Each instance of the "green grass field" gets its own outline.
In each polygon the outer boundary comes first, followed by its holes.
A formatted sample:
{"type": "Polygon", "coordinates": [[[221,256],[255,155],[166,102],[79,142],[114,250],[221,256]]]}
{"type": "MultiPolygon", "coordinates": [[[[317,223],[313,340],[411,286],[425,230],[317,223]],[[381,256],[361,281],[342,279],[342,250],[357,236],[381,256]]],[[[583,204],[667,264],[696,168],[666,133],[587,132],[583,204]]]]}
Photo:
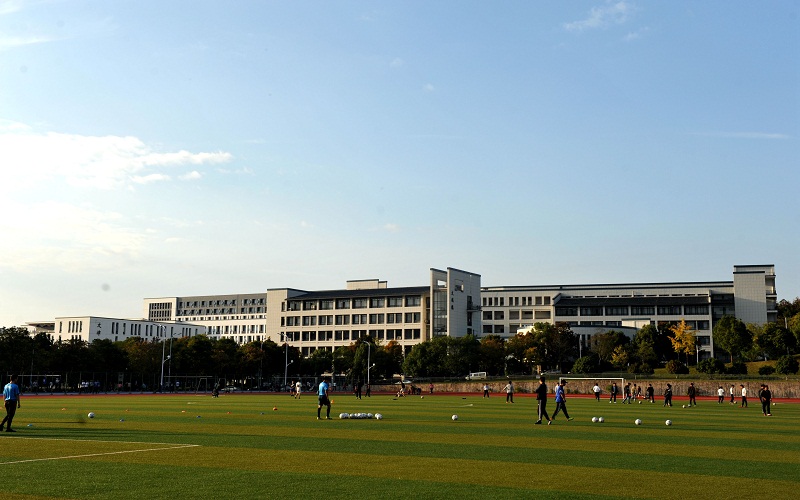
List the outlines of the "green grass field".
{"type": "MultiPolygon", "coordinates": [[[[624,405],[571,397],[568,402],[572,423],[560,416],[551,426],[535,424],[535,399],[518,397],[513,406],[500,397],[438,395],[397,399],[383,394],[358,401],[351,395],[335,394],[331,421],[316,420],[316,398],[309,394],[296,401],[288,395],[238,395],[206,396],[113,396],[25,397],[15,420],[16,433],[0,434],[0,498],[69,498],[114,499],[137,498],[432,498],[485,499],[496,498],[797,498],[800,487],[800,404],[777,404],[772,417],[762,417],[757,400],[746,409],[704,400],[695,408],[681,408],[684,400],[665,410],[660,403],[624,405]],[[384,420],[339,420],[340,412],[382,412],[384,420]],[[592,416],[603,416],[605,423],[591,423],[592,416]],[[641,426],[633,425],[636,418],[644,420],[641,426]],[[91,410],[97,418],[85,418],[91,410]]],[[[547,401],[551,413],[556,403],[547,401]]]]}

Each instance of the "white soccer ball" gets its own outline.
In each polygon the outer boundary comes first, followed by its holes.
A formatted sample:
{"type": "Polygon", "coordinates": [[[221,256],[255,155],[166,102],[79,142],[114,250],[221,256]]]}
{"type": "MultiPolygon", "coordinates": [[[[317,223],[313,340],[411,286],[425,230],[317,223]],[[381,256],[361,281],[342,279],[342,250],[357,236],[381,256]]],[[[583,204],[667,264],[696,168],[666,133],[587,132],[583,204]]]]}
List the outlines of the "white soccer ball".
{"type": "Polygon", "coordinates": [[[592,419],[591,419],[593,423],[597,423],[598,422],[598,418],[596,417],[592,417],[592,419]]]}
{"type": "Polygon", "coordinates": [[[95,417],[95,414],[93,412],[89,412],[91,413],[88,413],[88,418],[90,418],[90,419],[95,417]]]}
{"type": "Polygon", "coordinates": [[[347,414],[345,413],[340,413],[339,416],[340,419],[345,419],[347,418],[347,414]]]}
{"type": "Polygon", "coordinates": [[[686,407],[686,405],[684,405],[681,407],[685,409],[686,407]]]}
{"type": "Polygon", "coordinates": [[[451,417],[453,421],[459,420],[457,419],[459,418],[458,415],[454,415],[456,414],[452,415],[452,417],[451,417]]]}
{"type": "Polygon", "coordinates": [[[369,419],[371,419],[375,416],[371,413],[367,413],[367,418],[369,419]]]}
{"type": "Polygon", "coordinates": [[[375,415],[375,419],[380,420],[383,418],[382,414],[378,413],[376,414],[375,415]]]}
{"type": "Polygon", "coordinates": [[[672,421],[670,420],[666,420],[665,425],[670,426],[672,425],[672,421]]]}
{"type": "Polygon", "coordinates": [[[604,418],[602,417],[598,417],[598,421],[599,423],[603,423],[604,422],[604,418]]]}
{"type": "Polygon", "coordinates": [[[638,401],[638,404],[641,404],[642,402],[643,401],[638,401]]]}
{"type": "Polygon", "coordinates": [[[642,420],[640,419],[636,419],[635,422],[636,425],[640,425],[642,424],[642,420]]]}

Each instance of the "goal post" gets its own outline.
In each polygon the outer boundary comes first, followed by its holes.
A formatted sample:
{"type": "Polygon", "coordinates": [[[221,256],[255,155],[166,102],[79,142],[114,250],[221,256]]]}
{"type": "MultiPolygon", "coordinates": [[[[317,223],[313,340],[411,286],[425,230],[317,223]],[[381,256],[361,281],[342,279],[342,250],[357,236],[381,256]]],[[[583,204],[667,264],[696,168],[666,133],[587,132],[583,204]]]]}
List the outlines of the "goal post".
{"type": "Polygon", "coordinates": [[[618,395],[620,399],[623,397],[623,389],[626,383],[626,379],[622,377],[563,377],[559,377],[559,382],[567,382],[565,389],[566,394],[585,394],[594,395],[593,387],[598,384],[601,389],[601,397],[609,398],[612,386],[616,382],[618,395]]]}

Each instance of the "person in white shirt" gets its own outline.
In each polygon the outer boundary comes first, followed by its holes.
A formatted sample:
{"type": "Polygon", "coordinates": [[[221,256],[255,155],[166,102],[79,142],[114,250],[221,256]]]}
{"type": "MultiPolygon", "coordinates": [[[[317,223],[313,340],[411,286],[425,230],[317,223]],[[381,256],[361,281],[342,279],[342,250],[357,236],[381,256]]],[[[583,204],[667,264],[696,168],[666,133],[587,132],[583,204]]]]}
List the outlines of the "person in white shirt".
{"type": "Polygon", "coordinates": [[[745,408],[748,406],[747,401],[747,388],[742,384],[741,386],[740,384],[741,390],[741,408],[745,408]]]}
{"type": "Polygon", "coordinates": [[[718,391],[718,404],[722,404],[724,402],[725,392],[722,386],[719,386],[718,391]]]}
{"type": "Polygon", "coordinates": [[[299,399],[300,397],[301,392],[302,388],[302,385],[300,380],[298,380],[295,385],[295,399],[299,399]]]}
{"type": "Polygon", "coordinates": [[[596,401],[599,402],[600,400],[601,389],[597,382],[596,382],[592,390],[595,396],[596,401]]]}
{"type": "Polygon", "coordinates": [[[514,389],[513,386],[513,382],[509,380],[509,383],[505,386],[504,390],[506,393],[506,403],[514,403],[513,398],[514,389]]]}

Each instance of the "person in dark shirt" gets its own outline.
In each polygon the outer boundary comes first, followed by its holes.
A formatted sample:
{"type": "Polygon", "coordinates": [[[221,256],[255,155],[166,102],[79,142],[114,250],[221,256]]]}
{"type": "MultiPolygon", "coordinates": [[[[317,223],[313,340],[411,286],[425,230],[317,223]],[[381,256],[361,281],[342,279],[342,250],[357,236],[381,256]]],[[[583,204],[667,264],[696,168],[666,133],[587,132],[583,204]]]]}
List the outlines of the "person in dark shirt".
{"type": "Polygon", "coordinates": [[[688,406],[697,405],[696,398],[696,390],[693,381],[688,388],[687,393],[689,400],[688,406]]]}
{"type": "Polygon", "coordinates": [[[549,416],[546,410],[547,396],[547,386],[545,382],[545,378],[543,375],[539,377],[540,383],[536,390],[537,399],[538,419],[534,424],[541,424],[543,418],[547,420],[549,426],[552,421],[549,416]]]}
{"type": "Polygon", "coordinates": [[[671,384],[668,383],[664,393],[664,405],[662,406],[667,406],[671,407],[672,405],[672,388],[671,384]]]}
{"type": "Polygon", "coordinates": [[[764,416],[771,416],[771,392],[767,384],[762,384],[762,388],[759,392],[759,398],[762,404],[762,412],[764,416]]]}

